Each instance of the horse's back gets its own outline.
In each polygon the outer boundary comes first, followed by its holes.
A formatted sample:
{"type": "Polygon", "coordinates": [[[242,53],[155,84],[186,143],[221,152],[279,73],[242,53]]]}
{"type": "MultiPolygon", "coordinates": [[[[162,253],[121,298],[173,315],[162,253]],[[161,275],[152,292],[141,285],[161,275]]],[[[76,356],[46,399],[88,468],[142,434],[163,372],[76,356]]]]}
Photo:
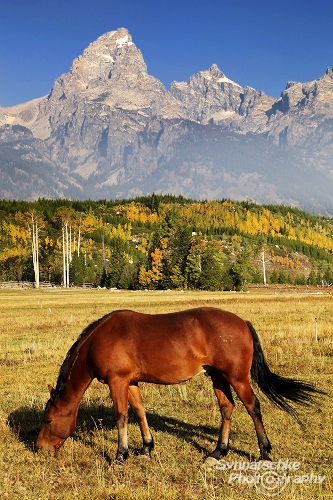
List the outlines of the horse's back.
{"type": "Polygon", "coordinates": [[[202,370],[203,366],[210,366],[222,370],[247,355],[252,356],[252,340],[246,323],[240,318],[232,313],[215,308],[203,307],[178,312],[159,314],[147,314],[126,310],[114,311],[98,326],[90,347],[89,357],[96,377],[105,380],[108,375],[123,374],[127,376],[133,381],[150,381],[160,383],[176,383],[191,378],[202,370]]]}

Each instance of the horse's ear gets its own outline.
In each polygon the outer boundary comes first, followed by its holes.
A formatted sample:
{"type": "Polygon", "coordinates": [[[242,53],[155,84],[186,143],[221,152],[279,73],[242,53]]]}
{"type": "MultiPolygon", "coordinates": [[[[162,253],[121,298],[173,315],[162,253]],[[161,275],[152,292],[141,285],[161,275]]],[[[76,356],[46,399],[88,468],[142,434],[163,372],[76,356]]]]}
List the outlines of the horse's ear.
{"type": "Polygon", "coordinates": [[[55,392],[54,388],[50,385],[48,385],[48,387],[50,394],[50,399],[53,401],[55,393],[55,392]]]}

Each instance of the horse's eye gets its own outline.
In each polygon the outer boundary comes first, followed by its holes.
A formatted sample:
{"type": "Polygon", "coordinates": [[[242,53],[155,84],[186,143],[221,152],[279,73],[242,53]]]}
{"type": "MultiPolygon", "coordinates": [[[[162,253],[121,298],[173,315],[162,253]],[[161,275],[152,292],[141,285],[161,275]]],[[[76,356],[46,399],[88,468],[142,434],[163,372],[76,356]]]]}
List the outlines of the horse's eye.
{"type": "Polygon", "coordinates": [[[50,419],[48,419],[44,422],[47,424],[51,424],[52,420],[50,419]]]}

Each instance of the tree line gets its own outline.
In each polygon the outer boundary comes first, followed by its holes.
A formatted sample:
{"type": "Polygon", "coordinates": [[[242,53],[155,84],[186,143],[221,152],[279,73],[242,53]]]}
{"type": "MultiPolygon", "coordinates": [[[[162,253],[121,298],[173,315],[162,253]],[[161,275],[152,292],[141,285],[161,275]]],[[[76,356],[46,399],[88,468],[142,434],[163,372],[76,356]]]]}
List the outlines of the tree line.
{"type": "Polygon", "coordinates": [[[34,202],[0,200],[0,281],[33,281],[37,288],[41,280],[66,287],[87,283],[102,287],[132,289],[191,289],[214,290],[244,290],[250,283],[333,284],[333,225],[331,219],[313,216],[292,207],[262,206],[249,202],[234,202],[230,200],[210,201],[196,201],[173,195],[153,195],[127,200],[53,200],[41,199],[34,202]],[[302,268],[302,259],[310,265],[302,268]],[[268,273],[264,272],[266,260],[268,273]]]}

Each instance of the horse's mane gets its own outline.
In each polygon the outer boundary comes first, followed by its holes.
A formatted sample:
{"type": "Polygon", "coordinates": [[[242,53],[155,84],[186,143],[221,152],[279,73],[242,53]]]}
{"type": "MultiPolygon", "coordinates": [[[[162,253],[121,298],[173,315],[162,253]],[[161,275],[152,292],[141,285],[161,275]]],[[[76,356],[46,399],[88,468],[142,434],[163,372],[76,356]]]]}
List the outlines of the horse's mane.
{"type": "Polygon", "coordinates": [[[72,354],[78,353],[80,347],[87,339],[97,326],[113,313],[109,313],[104,316],[88,325],[82,332],[74,343],[69,350],[61,366],[58,377],[55,392],[58,397],[65,388],[67,380],[69,374],[75,358],[72,354]]]}

